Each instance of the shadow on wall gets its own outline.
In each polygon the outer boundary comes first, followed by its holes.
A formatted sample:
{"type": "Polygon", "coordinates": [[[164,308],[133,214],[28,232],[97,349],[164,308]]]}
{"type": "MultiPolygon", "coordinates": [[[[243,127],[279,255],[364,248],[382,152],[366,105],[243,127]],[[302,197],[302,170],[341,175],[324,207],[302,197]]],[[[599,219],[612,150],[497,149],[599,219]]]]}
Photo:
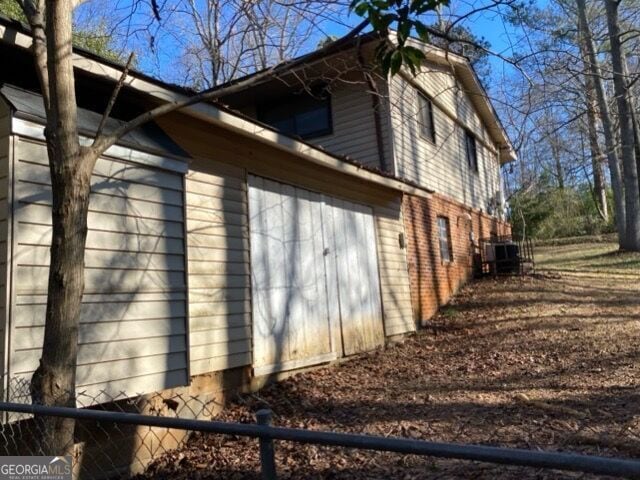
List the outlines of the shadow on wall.
{"type": "Polygon", "coordinates": [[[436,194],[428,199],[406,196],[403,201],[403,210],[405,218],[405,228],[408,236],[407,257],[410,276],[412,301],[415,317],[419,323],[423,323],[435,314],[440,307],[448,303],[453,295],[473,276],[474,254],[478,253],[478,243],[479,239],[496,234],[502,234],[508,232],[508,227],[496,219],[442,198],[436,194]],[[449,262],[443,261],[440,249],[438,225],[438,217],[446,217],[449,225],[449,238],[453,261],[449,262]]]}
{"type": "Polygon", "coordinates": [[[374,291],[370,280],[378,278],[375,261],[363,248],[353,248],[353,244],[366,245],[371,238],[359,206],[324,197],[320,194],[257,177],[252,177],[250,195],[251,235],[255,367],[266,372],[268,381],[274,380],[287,362],[297,362],[297,366],[331,354],[352,353],[366,349],[377,342],[377,338],[368,321],[380,319],[379,290],[374,291]]]}
{"type": "Polygon", "coordinates": [[[433,240],[435,233],[435,221],[426,202],[419,202],[406,196],[404,203],[404,217],[409,235],[407,253],[414,315],[418,323],[431,316],[431,312],[425,307],[423,299],[432,292],[435,297],[436,304],[441,305],[444,301],[440,294],[440,289],[436,288],[439,282],[435,266],[440,259],[440,254],[436,249],[433,240]]]}
{"type": "MultiPolygon", "coordinates": [[[[104,408],[126,405],[136,411],[131,402],[123,399],[166,388],[187,384],[185,257],[182,179],[180,175],[122,161],[100,158],[92,180],[86,259],[85,288],[80,320],[77,387],[78,406],[86,407],[99,404],[104,408]]],[[[29,156],[17,157],[17,196],[15,205],[17,245],[15,253],[16,305],[14,312],[13,351],[10,367],[12,376],[28,382],[41,356],[51,241],[51,189],[44,145],[29,144],[29,156]],[[29,158],[28,166],[21,158],[29,158]]],[[[129,458],[140,457],[143,435],[122,429],[109,433],[110,440],[99,445],[104,449],[109,442],[115,444],[125,467],[129,458]]],[[[30,402],[28,387],[8,393],[12,401],[30,402]]],[[[100,463],[91,458],[90,448],[81,449],[80,464],[90,460],[92,471],[100,463]]],[[[90,445],[86,433],[89,428],[76,428],[76,437],[80,444],[90,445]]],[[[101,439],[97,429],[91,435],[101,439]]],[[[156,432],[155,441],[163,435],[156,432]]]]}
{"type": "MultiPolygon", "coordinates": [[[[102,159],[98,170],[106,164],[118,167],[109,172],[110,176],[94,175],[89,213],[84,299],[81,312],[78,385],[103,389],[112,384],[109,382],[130,378],[137,374],[156,373],[156,383],[164,384],[157,375],[160,372],[167,372],[176,368],[150,369],[139,359],[149,356],[178,353],[185,358],[185,344],[176,340],[175,335],[184,335],[184,280],[182,193],[158,185],[140,185],[122,178],[128,177],[131,171],[146,169],[102,159]],[[110,363],[107,373],[103,367],[110,363]]],[[[51,191],[47,184],[35,187],[30,177],[41,173],[27,173],[26,167],[17,183],[40,191],[31,195],[20,195],[16,205],[18,247],[15,253],[16,264],[17,299],[15,335],[21,342],[15,344],[12,375],[28,375],[37,366],[44,327],[51,227],[50,224],[51,191]]],[[[29,172],[46,171],[46,165],[29,165],[29,172]]],[[[114,385],[114,395],[125,388],[119,384],[114,385]]],[[[187,362],[184,358],[180,362],[183,372],[187,362]]],[[[18,188],[28,194],[30,188],[18,188]]]]}
{"type": "MultiPolygon", "coordinates": [[[[296,201],[286,202],[278,198],[280,184],[269,182],[250,192],[250,205],[252,248],[251,254],[253,293],[252,307],[254,321],[261,320],[259,325],[253,324],[254,350],[254,366],[259,362],[268,364],[279,365],[288,360],[293,360],[296,353],[289,350],[288,340],[291,335],[291,319],[297,312],[293,311],[295,294],[301,281],[298,265],[299,260],[296,255],[284,255],[294,245],[300,241],[299,206],[296,201]],[[261,341],[261,348],[270,347],[262,353],[257,345],[257,340],[261,341]],[[270,183],[277,191],[271,191],[266,188],[270,183]],[[268,196],[274,203],[268,202],[268,196]]],[[[276,381],[277,369],[267,377],[267,382],[276,381]]]]}

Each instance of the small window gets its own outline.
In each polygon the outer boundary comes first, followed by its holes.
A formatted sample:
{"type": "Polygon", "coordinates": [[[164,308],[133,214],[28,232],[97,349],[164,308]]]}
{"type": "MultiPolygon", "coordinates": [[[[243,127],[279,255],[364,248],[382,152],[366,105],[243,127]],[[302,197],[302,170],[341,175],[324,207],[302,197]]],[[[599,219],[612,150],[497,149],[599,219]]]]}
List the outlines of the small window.
{"type": "Polygon", "coordinates": [[[296,135],[304,139],[312,138],[332,133],[330,96],[325,93],[320,96],[314,96],[307,94],[292,95],[279,99],[277,103],[271,103],[259,106],[258,111],[258,120],[270,125],[284,133],[291,135],[296,135]]]}
{"type": "Polygon", "coordinates": [[[452,254],[451,241],[449,221],[447,217],[437,217],[438,228],[438,232],[440,248],[441,258],[443,262],[448,263],[452,261],[452,254]]]}
{"type": "Polygon", "coordinates": [[[434,144],[436,141],[436,135],[434,119],[434,108],[431,100],[421,93],[418,93],[419,116],[418,116],[421,136],[434,144]]]}
{"type": "Polygon", "coordinates": [[[469,130],[465,130],[465,145],[467,162],[469,167],[473,171],[478,172],[477,150],[476,143],[476,138],[469,130]]]}

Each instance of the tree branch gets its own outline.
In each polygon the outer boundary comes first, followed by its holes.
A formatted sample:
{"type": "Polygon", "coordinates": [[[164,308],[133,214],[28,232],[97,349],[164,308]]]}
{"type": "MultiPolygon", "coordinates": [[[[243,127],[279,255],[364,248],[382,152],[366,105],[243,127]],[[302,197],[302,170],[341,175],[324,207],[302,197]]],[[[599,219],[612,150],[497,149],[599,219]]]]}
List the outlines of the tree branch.
{"type": "Polygon", "coordinates": [[[156,20],[156,21],[160,22],[161,20],[160,14],[160,10],[158,5],[157,0],[151,0],[151,4],[153,13],[156,20]]]}
{"type": "Polygon", "coordinates": [[[103,131],[121,89],[124,85],[134,58],[135,54],[132,52],[129,57],[127,62],[122,72],[122,74],[112,93],[107,106],[103,115],[96,134],[96,140],[101,136],[103,131]]]}
{"type": "Polygon", "coordinates": [[[490,55],[494,56],[511,65],[519,71],[526,78],[529,83],[533,83],[526,71],[520,66],[518,61],[505,56],[497,52],[491,50],[477,42],[471,40],[450,35],[449,33],[441,31],[435,28],[425,25],[424,28],[429,34],[437,37],[452,43],[463,43],[471,46],[490,55]]]}
{"type": "Polygon", "coordinates": [[[35,58],[36,70],[41,88],[45,111],[47,118],[49,118],[50,108],[50,97],[49,76],[47,62],[47,44],[45,28],[45,9],[44,0],[21,0],[19,3],[30,25],[33,39],[32,44],[32,50],[35,58]]]}
{"type": "Polygon", "coordinates": [[[119,139],[146,123],[169,113],[206,101],[211,101],[223,96],[239,92],[247,88],[258,84],[265,80],[275,79],[295,68],[308,62],[311,55],[320,57],[337,50],[354,38],[369,25],[369,20],[365,20],[346,35],[310,55],[271,67],[243,80],[233,82],[224,87],[207,90],[181,101],[167,103],[154,108],[142,114],[108,134],[96,138],[90,148],[95,160],[109,148],[117,143],[119,139]]]}

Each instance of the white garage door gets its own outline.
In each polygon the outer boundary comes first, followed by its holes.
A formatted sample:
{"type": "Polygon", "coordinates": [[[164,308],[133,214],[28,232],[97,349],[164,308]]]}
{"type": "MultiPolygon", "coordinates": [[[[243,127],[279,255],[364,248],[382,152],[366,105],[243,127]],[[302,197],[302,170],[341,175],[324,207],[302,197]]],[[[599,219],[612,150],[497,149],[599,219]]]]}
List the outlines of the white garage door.
{"type": "Polygon", "coordinates": [[[254,362],[255,375],[260,375],[329,361],[339,354],[349,354],[374,348],[383,341],[380,299],[373,218],[370,210],[365,207],[325,197],[320,194],[258,177],[249,178],[249,201],[251,240],[254,362]]]}
{"type": "Polygon", "coordinates": [[[331,246],[334,263],[327,263],[328,279],[332,281],[327,288],[337,287],[337,293],[343,353],[347,355],[370,350],[382,344],[384,340],[375,231],[372,211],[369,207],[333,198],[325,198],[324,211],[324,219],[325,237],[331,246]]]}

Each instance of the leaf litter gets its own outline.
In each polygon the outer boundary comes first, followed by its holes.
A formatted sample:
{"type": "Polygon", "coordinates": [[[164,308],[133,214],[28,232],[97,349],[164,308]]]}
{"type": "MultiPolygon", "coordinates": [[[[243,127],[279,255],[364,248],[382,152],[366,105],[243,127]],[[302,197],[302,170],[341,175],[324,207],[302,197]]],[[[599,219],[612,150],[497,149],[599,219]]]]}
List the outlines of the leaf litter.
{"type": "MultiPolygon", "coordinates": [[[[557,274],[479,281],[465,287],[441,313],[431,320],[416,334],[384,350],[370,352],[330,366],[301,373],[252,394],[238,395],[215,420],[254,423],[256,410],[267,407],[274,411],[274,425],[315,430],[359,433],[382,436],[633,458],[640,458],[640,297],[640,283],[601,275],[557,274]]],[[[319,446],[276,442],[276,457],[279,479],[335,479],[536,478],[603,478],[584,474],[319,446]]],[[[194,433],[184,447],[167,453],[152,463],[141,478],[182,479],[260,479],[258,443],[256,439],[194,433]]]]}

